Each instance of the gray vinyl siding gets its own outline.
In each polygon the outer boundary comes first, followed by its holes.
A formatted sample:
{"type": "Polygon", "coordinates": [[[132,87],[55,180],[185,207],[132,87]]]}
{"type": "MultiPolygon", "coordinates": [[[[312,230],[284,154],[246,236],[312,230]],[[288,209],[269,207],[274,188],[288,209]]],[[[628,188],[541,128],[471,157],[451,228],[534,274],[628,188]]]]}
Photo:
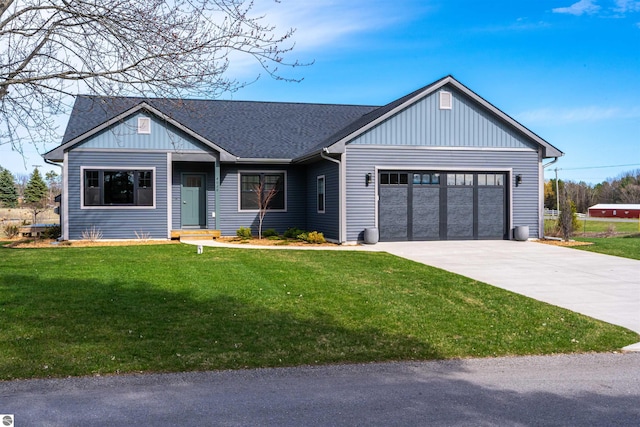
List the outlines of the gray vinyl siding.
{"type": "Polygon", "coordinates": [[[327,239],[339,240],[339,168],[337,164],[326,160],[323,160],[307,166],[306,176],[307,182],[307,208],[306,212],[307,220],[305,228],[310,231],[317,231],[322,232],[327,239]],[[323,174],[325,178],[325,213],[318,213],[317,206],[317,178],[323,174]]]}
{"type": "Polygon", "coordinates": [[[182,152],[210,152],[203,145],[173,126],[169,126],[154,115],[139,113],[131,116],[101,132],[93,136],[78,148],[83,149],[112,149],[143,150],[154,150],[182,152]],[[139,117],[147,117],[151,119],[151,134],[137,134],[137,122],[139,117]]]}
{"type": "Polygon", "coordinates": [[[305,214],[306,210],[306,177],[303,169],[286,166],[246,165],[223,165],[221,168],[219,196],[220,205],[219,210],[220,231],[223,236],[235,236],[238,228],[243,227],[250,227],[254,235],[258,234],[259,217],[257,212],[240,212],[238,204],[238,172],[267,171],[286,171],[287,198],[286,202],[287,212],[268,212],[264,218],[263,231],[272,227],[281,234],[291,227],[305,228],[306,222],[305,214]]]}
{"type": "Polygon", "coordinates": [[[443,90],[451,92],[453,100],[452,110],[440,110],[439,105],[439,90],[433,93],[370,130],[350,143],[350,145],[382,145],[405,146],[516,148],[534,149],[534,144],[528,142],[511,127],[505,124],[472,100],[449,86],[445,86],[443,90]]]}
{"type": "Polygon", "coordinates": [[[181,190],[182,176],[185,173],[204,174],[206,187],[206,229],[215,229],[215,218],[212,216],[215,211],[215,163],[189,162],[173,162],[172,183],[172,217],[171,219],[172,223],[171,228],[175,230],[182,228],[181,218],[182,204],[181,190]]]}
{"type": "Polygon", "coordinates": [[[376,167],[383,168],[409,170],[447,170],[470,171],[511,171],[511,182],[507,184],[507,197],[511,194],[512,202],[510,214],[512,219],[509,228],[519,225],[528,225],[530,229],[530,236],[538,236],[539,194],[539,182],[538,153],[534,151],[516,150],[518,151],[433,149],[381,147],[348,145],[346,151],[347,173],[347,241],[363,240],[363,229],[376,226],[376,192],[377,182],[365,187],[364,176],[370,172],[377,181],[376,167]],[[522,183],[516,188],[514,181],[517,174],[522,174],[522,183]]]}
{"type": "Polygon", "coordinates": [[[68,198],[69,240],[82,240],[82,233],[89,230],[93,227],[102,232],[102,239],[136,239],[136,232],[146,234],[153,239],[167,239],[167,191],[166,180],[167,166],[166,153],[152,153],[114,152],[70,151],[68,157],[68,194],[64,195],[68,198]],[[81,174],[81,167],[107,167],[117,169],[155,168],[155,207],[116,208],[104,207],[94,207],[90,209],[82,209],[81,174]]]}

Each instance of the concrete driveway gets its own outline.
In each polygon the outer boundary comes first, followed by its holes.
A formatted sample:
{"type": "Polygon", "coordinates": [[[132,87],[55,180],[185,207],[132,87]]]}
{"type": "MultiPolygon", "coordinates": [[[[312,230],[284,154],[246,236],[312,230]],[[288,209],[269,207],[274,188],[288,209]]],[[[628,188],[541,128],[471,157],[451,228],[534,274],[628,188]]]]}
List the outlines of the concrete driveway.
{"type": "Polygon", "coordinates": [[[553,246],[535,242],[497,241],[440,241],[436,242],[411,242],[377,243],[374,248],[402,257],[457,273],[477,280],[611,323],[626,327],[640,334],[640,261],[588,252],[569,248],[553,246]]]}

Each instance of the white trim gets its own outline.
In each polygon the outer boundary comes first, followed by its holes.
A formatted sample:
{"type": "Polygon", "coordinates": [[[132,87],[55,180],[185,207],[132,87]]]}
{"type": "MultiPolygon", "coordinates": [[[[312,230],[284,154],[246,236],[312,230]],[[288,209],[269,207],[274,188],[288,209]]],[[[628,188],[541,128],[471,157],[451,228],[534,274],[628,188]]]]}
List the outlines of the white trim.
{"type": "Polygon", "coordinates": [[[151,119],[148,117],[138,117],[137,122],[137,134],[151,134],[151,119]]]}
{"type": "Polygon", "coordinates": [[[253,174],[284,174],[284,182],[283,186],[284,192],[284,209],[269,209],[268,212],[278,212],[282,213],[287,212],[288,204],[287,196],[288,194],[288,178],[286,170],[248,170],[238,169],[236,174],[237,178],[237,212],[242,213],[257,213],[261,211],[258,209],[253,209],[249,210],[245,209],[241,209],[241,175],[246,174],[250,175],[253,174]]]}
{"type": "Polygon", "coordinates": [[[157,176],[156,167],[142,166],[80,166],[80,210],[151,210],[156,209],[156,203],[157,187],[156,182],[157,176]],[[153,171],[153,204],[149,206],[117,205],[84,206],[84,170],[100,170],[129,171],[153,171]]]}
{"type": "Polygon", "coordinates": [[[542,156],[543,155],[539,154],[538,167],[538,238],[544,238],[544,187],[545,183],[544,176],[544,167],[542,163],[542,156]]]}
{"type": "Polygon", "coordinates": [[[326,179],[325,175],[319,175],[317,176],[316,177],[316,203],[317,213],[320,214],[325,214],[326,210],[326,179]],[[323,200],[323,208],[321,211],[318,205],[318,198],[320,194],[319,189],[319,184],[320,180],[322,180],[323,186],[322,190],[323,200]]]}
{"type": "Polygon", "coordinates": [[[427,166],[421,165],[417,166],[405,165],[400,165],[390,166],[385,165],[381,166],[376,166],[376,177],[378,170],[383,171],[387,170],[392,171],[404,171],[408,172],[416,170],[416,171],[451,172],[468,172],[472,173],[477,172],[511,172],[513,168],[497,168],[493,167],[481,168],[448,167],[443,167],[440,165],[433,165],[427,166]]]}
{"type": "Polygon", "coordinates": [[[452,110],[453,98],[453,94],[449,91],[440,91],[439,94],[439,109],[442,110],[452,110]]]}
{"type": "Polygon", "coordinates": [[[347,239],[348,220],[347,219],[347,169],[347,153],[340,154],[339,175],[340,179],[339,186],[340,190],[339,199],[340,203],[339,210],[339,231],[341,243],[345,243],[347,239]]]}
{"type": "Polygon", "coordinates": [[[363,144],[349,144],[349,150],[360,149],[383,149],[406,150],[442,151],[470,151],[493,152],[536,152],[537,150],[531,148],[509,147],[481,147],[459,146],[433,146],[411,145],[395,145],[363,144]]]}
{"type": "Polygon", "coordinates": [[[62,174],[63,182],[62,203],[63,224],[62,229],[62,236],[63,240],[69,240],[69,184],[69,167],[68,152],[64,152],[63,159],[63,169],[62,174]]]}
{"type": "Polygon", "coordinates": [[[172,179],[173,175],[172,156],[172,152],[167,152],[167,169],[166,176],[167,180],[166,184],[167,188],[167,197],[166,201],[167,205],[167,238],[171,240],[172,222],[172,214],[173,210],[172,201],[172,179]]]}

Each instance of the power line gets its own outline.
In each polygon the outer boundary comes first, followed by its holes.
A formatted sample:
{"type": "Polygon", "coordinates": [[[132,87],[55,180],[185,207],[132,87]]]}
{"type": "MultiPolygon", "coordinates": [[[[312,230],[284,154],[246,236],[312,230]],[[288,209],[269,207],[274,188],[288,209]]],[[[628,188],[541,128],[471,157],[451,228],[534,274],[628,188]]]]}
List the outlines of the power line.
{"type": "Polygon", "coordinates": [[[580,170],[595,169],[614,168],[621,167],[625,167],[640,166],[640,162],[635,164],[614,165],[606,166],[593,166],[585,167],[565,168],[556,168],[554,169],[561,170],[580,170]]]}

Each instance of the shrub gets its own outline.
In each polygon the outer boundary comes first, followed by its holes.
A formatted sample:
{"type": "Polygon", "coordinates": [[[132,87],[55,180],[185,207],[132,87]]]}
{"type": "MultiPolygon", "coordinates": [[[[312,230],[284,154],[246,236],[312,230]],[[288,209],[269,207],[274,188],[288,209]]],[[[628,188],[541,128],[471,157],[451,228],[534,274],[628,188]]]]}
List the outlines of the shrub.
{"type": "Polygon", "coordinates": [[[102,239],[103,235],[102,231],[94,226],[92,226],[88,229],[85,229],[81,234],[83,240],[87,240],[93,242],[102,239]]]}
{"type": "Polygon", "coordinates": [[[237,237],[241,238],[242,239],[251,239],[252,237],[252,233],[250,228],[248,227],[240,227],[236,232],[237,237]]]}
{"type": "Polygon", "coordinates": [[[311,232],[306,233],[301,233],[298,237],[299,240],[306,241],[306,242],[316,244],[325,243],[326,241],[322,232],[313,231],[311,232]]]}
{"type": "Polygon", "coordinates": [[[11,239],[16,238],[19,232],[19,227],[18,225],[9,223],[9,224],[4,225],[3,230],[3,231],[7,238],[11,239]]]}
{"type": "Polygon", "coordinates": [[[60,225],[53,225],[55,226],[47,227],[42,233],[42,237],[46,239],[57,239],[62,236],[61,235],[61,229],[60,225]]]}
{"type": "Polygon", "coordinates": [[[288,239],[298,239],[298,235],[305,233],[304,231],[296,227],[291,227],[284,232],[283,236],[288,239]]]}
{"type": "Polygon", "coordinates": [[[275,237],[279,236],[278,232],[275,229],[271,228],[270,229],[264,230],[262,234],[262,236],[266,238],[275,237]]]}

